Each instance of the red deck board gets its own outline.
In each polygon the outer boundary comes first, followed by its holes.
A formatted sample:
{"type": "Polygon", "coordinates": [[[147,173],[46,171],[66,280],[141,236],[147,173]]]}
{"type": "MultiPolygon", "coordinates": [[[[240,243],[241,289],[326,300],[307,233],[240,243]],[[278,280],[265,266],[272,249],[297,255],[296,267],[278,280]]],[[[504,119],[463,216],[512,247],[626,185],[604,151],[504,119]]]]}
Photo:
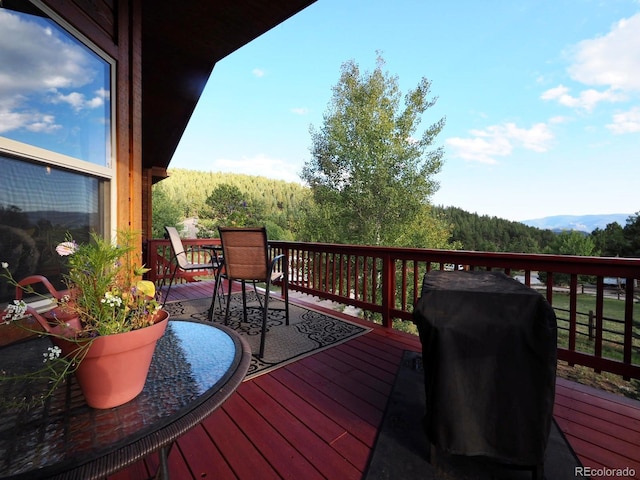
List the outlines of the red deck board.
{"type": "MultiPolygon", "coordinates": [[[[254,478],[256,472],[260,472],[260,478],[265,480],[278,479],[278,475],[255,445],[248,439],[241,429],[237,426],[223,408],[217,410],[203,421],[203,426],[207,431],[218,449],[227,461],[237,478],[254,478]]],[[[238,401],[235,396],[226,401],[225,405],[232,405],[238,401]]]]}
{"type": "Polygon", "coordinates": [[[138,480],[142,478],[149,478],[150,476],[145,464],[145,460],[139,460],[139,461],[125,469],[120,471],[109,477],[110,480],[138,480]]]}
{"type": "Polygon", "coordinates": [[[322,357],[318,357],[318,361],[325,362],[349,377],[353,380],[369,387],[379,393],[384,394],[385,398],[389,396],[395,376],[388,375],[384,380],[371,375],[370,370],[361,370],[346,362],[338,349],[328,349],[322,357]]]}
{"type": "Polygon", "coordinates": [[[323,440],[314,430],[306,425],[284,408],[274,399],[253,382],[248,382],[242,391],[243,398],[257,410],[264,419],[298,451],[301,455],[318,468],[319,472],[327,478],[333,478],[356,479],[361,477],[362,473],[351,464],[337,451],[328,443],[323,440]]]}
{"type": "MultiPolygon", "coordinates": [[[[204,427],[200,425],[192,430],[191,435],[183,435],[179,440],[177,444],[182,455],[189,467],[193,476],[197,478],[231,479],[235,477],[231,469],[221,454],[212,441],[204,427]]],[[[176,478],[182,478],[179,474],[176,478]]]]}
{"type": "Polygon", "coordinates": [[[587,404],[597,409],[609,412],[614,412],[617,417],[624,417],[624,422],[633,421],[640,425],[640,409],[638,408],[639,402],[634,406],[625,402],[613,401],[610,398],[602,396],[597,391],[589,393],[570,389],[565,389],[561,391],[563,396],[578,404],[582,403],[587,404]]]}
{"type": "MultiPolygon", "coordinates": [[[[640,473],[640,462],[634,459],[630,459],[600,445],[595,445],[580,437],[566,432],[566,437],[578,455],[583,465],[595,468],[602,467],[623,469],[628,467],[634,469],[638,476],[640,473]]],[[[558,421],[559,426],[564,430],[569,425],[562,422],[558,421]]]]}
{"type": "MultiPolygon", "coordinates": [[[[307,459],[303,457],[295,447],[263,418],[243,396],[244,384],[239,389],[239,395],[235,395],[234,402],[226,402],[222,408],[231,416],[249,439],[268,461],[275,471],[283,478],[300,479],[324,478],[307,459]]],[[[259,471],[253,474],[258,475],[259,471]]],[[[246,388],[251,388],[247,384],[246,388]]]]}
{"type": "Polygon", "coordinates": [[[594,416],[573,409],[569,406],[561,405],[556,403],[554,407],[554,416],[557,418],[562,418],[568,421],[589,427],[598,432],[620,439],[636,448],[640,448],[640,432],[623,425],[616,424],[594,416]]]}
{"type": "MultiPolygon", "coordinates": [[[[330,396],[338,401],[351,412],[351,414],[359,417],[374,427],[378,426],[382,417],[383,410],[372,405],[357,395],[353,393],[358,387],[348,389],[341,386],[331,380],[325,376],[308,368],[299,368],[295,370],[295,374],[318,390],[328,392],[330,392],[330,396]]],[[[288,366],[287,370],[292,370],[288,366]]],[[[304,360],[298,363],[302,364],[304,360]]]]}
{"type": "Polygon", "coordinates": [[[350,432],[366,445],[370,447],[374,444],[377,433],[377,428],[353,413],[333,397],[327,389],[319,390],[292,373],[288,368],[282,368],[271,373],[273,376],[297,391],[312,405],[324,412],[336,422],[350,432]]]}
{"type": "Polygon", "coordinates": [[[326,355],[330,356],[340,361],[351,368],[356,368],[362,371],[367,372],[374,378],[387,383],[393,383],[399,364],[399,358],[393,366],[384,361],[376,362],[374,357],[356,349],[341,344],[341,348],[337,347],[330,349],[330,351],[326,351],[326,355]]]}
{"type": "Polygon", "coordinates": [[[595,418],[599,418],[613,425],[620,425],[640,431],[640,421],[634,418],[629,416],[628,408],[622,412],[615,410],[615,406],[610,403],[604,402],[600,398],[596,397],[587,398],[583,397],[577,399],[574,397],[564,395],[564,391],[556,394],[556,403],[559,405],[569,407],[573,410],[595,418]]]}
{"type": "MultiPolygon", "coordinates": [[[[588,426],[578,423],[572,422],[565,424],[565,434],[578,438],[593,438],[597,435],[599,439],[598,445],[609,451],[614,452],[619,458],[624,458],[627,464],[634,461],[633,458],[638,456],[638,447],[625,441],[623,439],[606,434],[588,426]]],[[[638,468],[638,472],[640,473],[640,468],[638,468]]],[[[639,462],[638,467],[640,466],[639,462]]]]}
{"type": "Polygon", "coordinates": [[[300,420],[304,422],[309,426],[318,426],[316,433],[327,442],[330,443],[344,434],[346,430],[327,416],[320,410],[308,403],[306,400],[271,376],[264,375],[256,378],[253,382],[259,386],[272,397],[277,399],[282,406],[291,412],[300,420]]]}
{"type": "Polygon", "coordinates": [[[345,458],[358,469],[363,470],[369,455],[369,448],[360,441],[348,433],[346,429],[338,424],[331,418],[310,404],[296,393],[270,376],[257,377],[253,382],[260,387],[300,421],[312,430],[326,442],[338,450],[341,454],[345,458]]]}
{"type": "Polygon", "coordinates": [[[369,334],[371,342],[364,341],[346,344],[345,349],[347,352],[358,351],[351,354],[358,356],[362,354],[363,360],[368,358],[373,359],[373,363],[378,366],[387,365],[384,369],[395,374],[395,367],[402,356],[403,349],[398,348],[376,340],[381,337],[374,331],[369,334]]]}
{"type": "Polygon", "coordinates": [[[386,408],[388,396],[391,388],[384,394],[372,388],[367,384],[356,381],[348,374],[337,370],[328,363],[312,356],[300,362],[310,370],[331,381],[334,385],[338,386],[356,396],[367,403],[382,411],[386,408]]]}

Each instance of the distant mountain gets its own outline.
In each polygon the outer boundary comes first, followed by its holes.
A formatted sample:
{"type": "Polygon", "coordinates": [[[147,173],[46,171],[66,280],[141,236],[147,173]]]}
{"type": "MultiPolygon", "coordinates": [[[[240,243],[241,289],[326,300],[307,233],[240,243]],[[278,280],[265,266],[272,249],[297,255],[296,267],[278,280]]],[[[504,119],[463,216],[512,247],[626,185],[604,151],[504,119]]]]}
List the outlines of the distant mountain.
{"type": "Polygon", "coordinates": [[[37,224],[41,222],[45,222],[55,226],[60,225],[68,229],[79,228],[85,228],[89,226],[98,224],[98,213],[76,212],[46,211],[30,211],[24,213],[32,224],[37,224]]]}
{"type": "Polygon", "coordinates": [[[576,230],[590,233],[597,228],[604,229],[608,224],[616,222],[622,227],[624,227],[628,218],[634,214],[604,214],[600,215],[561,215],[521,221],[523,224],[541,229],[560,230],[576,230]]]}

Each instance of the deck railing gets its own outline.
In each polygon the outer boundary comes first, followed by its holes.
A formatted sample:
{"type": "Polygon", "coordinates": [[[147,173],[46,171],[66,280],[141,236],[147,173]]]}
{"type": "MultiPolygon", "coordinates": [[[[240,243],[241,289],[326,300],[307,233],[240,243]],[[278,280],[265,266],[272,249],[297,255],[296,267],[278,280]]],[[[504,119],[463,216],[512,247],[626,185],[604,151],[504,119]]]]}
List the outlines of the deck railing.
{"type": "MultiPolygon", "coordinates": [[[[414,303],[420,295],[423,275],[429,270],[440,269],[499,270],[516,277],[533,288],[540,289],[555,310],[558,321],[558,355],[561,360],[620,375],[627,379],[640,377],[640,310],[638,284],[640,277],[640,259],[634,259],[458,251],[273,241],[269,244],[275,253],[284,253],[288,259],[289,289],[360,308],[368,318],[392,329],[394,320],[411,321],[414,303]]],[[[166,261],[170,256],[168,242],[154,240],[149,243],[148,265],[152,268],[150,279],[157,281],[164,275],[166,261]]],[[[184,240],[185,246],[211,244],[217,240],[184,240]]]]}

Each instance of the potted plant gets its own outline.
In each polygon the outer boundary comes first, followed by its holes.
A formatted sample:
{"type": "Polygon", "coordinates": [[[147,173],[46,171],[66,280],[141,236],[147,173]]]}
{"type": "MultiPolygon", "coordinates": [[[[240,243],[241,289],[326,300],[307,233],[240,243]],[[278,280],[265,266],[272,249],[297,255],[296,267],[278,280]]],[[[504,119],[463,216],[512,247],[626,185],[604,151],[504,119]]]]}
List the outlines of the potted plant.
{"type": "MultiPolygon", "coordinates": [[[[45,318],[20,300],[16,300],[5,309],[4,323],[14,322],[27,316],[33,316],[54,344],[45,355],[45,361],[59,361],[60,368],[47,367],[57,372],[53,379],[54,386],[60,383],[61,378],[73,371],[89,405],[95,408],[110,408],[127,402],[139,394],[143,389],[157,340],[164,334],[168,321],[168,312],[161,310],[155,296],[154,283],[142,279],[142,275],[148,270],[136,262],[135,241],[136,235],[129,231],[119,231],[114,243],[92,232],[90,243],[78,244],[69,236],[55,250],[69,262],[69,272],[64,276],[69,294],[55,300],[54,314],[45,318]]],[[[24,286],[14,280],[9,272],[7,264],[3,262],[4,276],[14,285],[33,294],[32,286],[24,286]]]]}

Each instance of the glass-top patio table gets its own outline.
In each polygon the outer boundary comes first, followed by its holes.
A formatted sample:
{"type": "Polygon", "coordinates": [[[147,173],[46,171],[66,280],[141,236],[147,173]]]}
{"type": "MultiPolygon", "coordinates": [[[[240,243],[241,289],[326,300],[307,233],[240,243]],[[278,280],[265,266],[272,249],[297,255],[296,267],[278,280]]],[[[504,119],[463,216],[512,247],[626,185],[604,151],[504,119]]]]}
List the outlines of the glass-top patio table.
{"type": "MultiPolygon", "coordinates": [[[[105,410],[93,409],[87,406],[75,379],[70,379],[42,404],[28,410],[0,405],[0,478],[77,478],[88,479],[105,477],[143,458],[152,452],[160,451],[160,476],[167,477],[166,455],[174,440],[197,424],[218,407],[233,393],[245,377],[251,358],[249,345],[234,332],[222,326],[190,321],[170,321],[164,336],[158,341],[144,390],[138,397],[122,406],[105,410]]],[[[0,368],[4,369],[19,364],[36,369],[42,366],[42,354],[51,343],[46,337],[0,348],[0,368]]],[[[35,382],[0,382],[0,397],[5,400],[21,395],[34,395],[33,389],[46,389],[46,384],[35,382]]]]}

